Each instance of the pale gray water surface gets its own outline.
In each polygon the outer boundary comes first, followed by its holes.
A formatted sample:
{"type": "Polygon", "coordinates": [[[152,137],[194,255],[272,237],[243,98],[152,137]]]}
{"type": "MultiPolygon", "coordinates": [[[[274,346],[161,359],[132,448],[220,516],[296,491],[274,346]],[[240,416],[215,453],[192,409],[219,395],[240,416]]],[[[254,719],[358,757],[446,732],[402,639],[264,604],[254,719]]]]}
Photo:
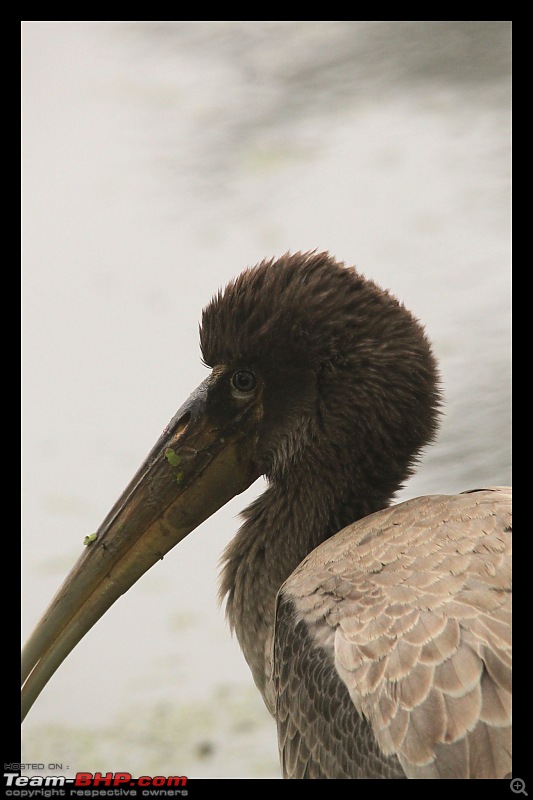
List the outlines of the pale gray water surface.
{"type": "MultiPolygon", "coordinates": [[[[392,291],[425,322],[440,360],[447,403],[440,440],[428,453],[402,497],[510,482],[510,431],[509,22],[315,22],[97,23],[27,22],[23,24],[24,398],[23,637],[27,636],[82,548],[83,536],[95,530],[171,416],[206,373],[200,362],[197,331],[201,310],[215,290],[248,265],[289,250],[327,249],[392,291]]],[[[214,777],[279,776],[274,729],[217,602],[217,561],[238,525],[238,511],[261,490],[260,482],[216,514],[151,571],[88,634],[45,689],[23,727],[23,761],[62,764],[62,772],[128,770],[134,774],[181,774],[214,777]]]]}

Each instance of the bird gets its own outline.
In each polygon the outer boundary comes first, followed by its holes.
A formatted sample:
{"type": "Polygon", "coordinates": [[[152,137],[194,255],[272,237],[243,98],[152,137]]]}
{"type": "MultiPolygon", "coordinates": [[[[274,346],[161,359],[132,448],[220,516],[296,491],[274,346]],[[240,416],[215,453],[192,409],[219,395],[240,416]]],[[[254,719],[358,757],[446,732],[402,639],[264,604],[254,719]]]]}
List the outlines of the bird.
{"type": "Polygon", "coordinates": [[[215,294],[203,311],[200,332],[202,359],[211,372],[172,418],[146,459],[82,553],[23,650],[23,718],[60,663],[107,609],[168,551],[230,499],[264,475],[267,489],[242,513],[243,523],[223,553],[220,589],[230,627],[235,632],[255,683],[277,725],[281,771],[287,779],[455,779],[502,778],[511,774],[511,487],[488,486],[453,494],[433,494],[395,503],[396,495],[418,466],[424,449],[436,440],[444,400],[437,361],[422,324],[394,295],[325,251],[290,252],[248,268],[215,294]]]}

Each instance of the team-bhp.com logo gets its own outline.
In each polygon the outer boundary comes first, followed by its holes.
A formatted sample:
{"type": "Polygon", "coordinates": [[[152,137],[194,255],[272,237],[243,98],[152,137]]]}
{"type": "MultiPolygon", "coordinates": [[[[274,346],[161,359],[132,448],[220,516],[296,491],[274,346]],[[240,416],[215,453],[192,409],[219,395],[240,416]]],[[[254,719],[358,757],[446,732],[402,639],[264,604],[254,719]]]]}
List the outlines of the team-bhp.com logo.
{"type": "Polygon", "coordinates": [[[29,790],[38,788],[70,789],[69,796],[87,796],[87,789],[114,789],[113,796],[127,795],[136,797],[138,789],[142,797],[161,796],[161,790],[173,790],[168,794],[187,796],[187,776],[142,776],[134,779],[129,772],[111,772],[103,773],[78,772],[74,778],[67,778],[63,776],[53,775],[42,776],[36,775],[28,776],[15,773],[4,772],[4,782],[6,796],[30,796],[29,790]]]}

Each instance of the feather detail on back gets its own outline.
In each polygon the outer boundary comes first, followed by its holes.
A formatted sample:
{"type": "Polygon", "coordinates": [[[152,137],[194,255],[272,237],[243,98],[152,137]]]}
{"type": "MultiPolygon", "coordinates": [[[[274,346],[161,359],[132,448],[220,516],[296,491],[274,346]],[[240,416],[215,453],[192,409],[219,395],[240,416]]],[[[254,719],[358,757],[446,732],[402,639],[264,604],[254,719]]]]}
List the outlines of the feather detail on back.
{"type": "Polygon", "coordinates": [[[280,730],[280,749],[287,776],[302,777],[302,772],[328,768],[328,760],[322,755],[319,768],[313,742],[320,732],[313,712],[321,672],[329,671],[340,705],[325,709],[325,725],[337,726],[350,714],[346,698],[350,697],[352,737],[339,737],[335,746],[337,760],[352,764],[350,777],[373,777],[371,765],[380,761],[386,772],[398,766],[410,778],[502,778],[511,771],[511,642],[510,633],[511,587],[510,557],[511,552],[510,490],[496,488],[449,496],[420,497],[378,512],[344,529],[312,552],[284,584],[279,595],[273,674],[280,730]],[[282,645],[306,636],[313,643],[315,668],[309,674],[283,654],[282,645]],[[295,693],[303,697],[296,716],[293,709],[295,693]],[[370,765],[370,774],[361,774],[362,764],[370,765]],[[292,606],[292,616],[287,617],[287,606],[292,606]]]}

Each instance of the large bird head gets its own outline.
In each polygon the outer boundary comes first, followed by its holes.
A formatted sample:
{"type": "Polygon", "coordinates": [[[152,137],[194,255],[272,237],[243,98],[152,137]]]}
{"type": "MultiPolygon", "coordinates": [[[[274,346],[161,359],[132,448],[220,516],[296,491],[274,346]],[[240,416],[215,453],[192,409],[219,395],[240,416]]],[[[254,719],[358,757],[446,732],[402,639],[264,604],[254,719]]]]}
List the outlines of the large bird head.
{"type": "Polygon", "coordinates": [[[438,400],[436,364],[421,326],[394,297],[324,253],[294,254],[246,270],[204,309],[200,338],[204,361],[213,371],[178,411],[77,562],[32,635],[23,653],[23,716],[66,655],[118,597],[172,547],[233,496],[245,490],[260,474],[289,488],[292,481],[305,481],[319,475],[321,494],[330,502],[346,502],[347,494],[355,491],[364,499],[365,513],[385,505],[408,475],[422,447],[435,436],[438,400]]]}
{"type": "Polygon", "coordinates": [[[257,470],[272,480],[303,480],[308,472],[318,473],[326,486],[331,479],[338,494],[343,479],[382,507],[408,475],[420,450],[435,434],[439,400],[437,372],[430,346],[419,323],[395,298],[353,270],[345,268],[326,253],[294,254],[247,269],[212,300],[204,311],[200,336],[204,362],[214,369],[212,391],[220,394],[224,418],[229,419],[248,407],[253,410],[254,463],[257,470]]]}

